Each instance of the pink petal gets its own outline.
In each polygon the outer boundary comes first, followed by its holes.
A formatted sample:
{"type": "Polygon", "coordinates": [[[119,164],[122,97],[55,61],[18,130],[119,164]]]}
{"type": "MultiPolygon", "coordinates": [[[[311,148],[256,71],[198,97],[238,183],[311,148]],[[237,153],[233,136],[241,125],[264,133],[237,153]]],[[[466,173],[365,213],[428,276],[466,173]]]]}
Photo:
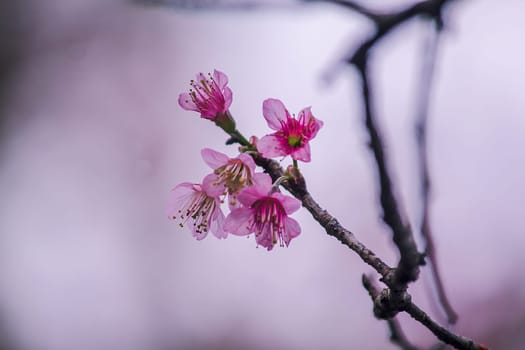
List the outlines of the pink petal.
{"type": "Polygon", "coordinates": [[[238,201],[242,204],[246,206],[251,206],[254,202],[262,197],[266,197],[269,196],[272,186],[272,181],[271,177],[267,174],[263,173],[255,173],[252,178],[253,185],[241,191],[237,197],[238,201]]]}
{"type": "Polygon", "coordinates": [[[314,138],[323,125],[324,124],[322,121],[312,117],[308,125],[308,133],[307,137],[310,139],[314,138]]]}
{"type": "Polygon", "coordinates": [[[224,73],[220,71],[215,69],[213,75],[215,81],[219,87],[221,89],[222,89],[227,85],[228,81],[228,77],[224,73]]]}
{"type": "Polygon", "coordinates": [[[289,215],[298,210],[301,206],[301,201],[295,198],[290,196],[286,196],[280,193],[277,192],[272,194],[272,198],[273,197],[279,200],[285,210],[286,214],[289,215]]]}
{"type": "Polygon", "coordinates": [[[169,196],[166,210],[166,214],[171,218],[174,216],[179,216],[178,210],[184,205],[195,192],[194,188],[192,183],[185,182],[178,185],[170,192],[169,196]]]}
{"type": "Polygon", "coordinates": [[[205,148],[201,150],[201,155],[204,162],[214,170],[226,164],[227,164],[230,159],[227,155],[221,153],[209,148],[205,148]]]}
{"type": "Polygon", "coordinates": [[[198,240],[203,240],[208,234],[208,232],[207,231],[203,231],[197,232],[197,228],[191,224],[189,224],[185,225],[189,228],[193,236],[198,240]]]}
{"type": "Polygon", "coordinates": [[[310,151],[310,147],[308,143],[303,146],[304,147],[296,148],[291,154],[292,159],[300,160],[304,162],[310,162],[311,158],[310,151]]]}
{"type": "Polygon", "coordinates": [[[303,121],[302,122],[305,126],[304,135],[309,139],[314,138],[319,130],[323,126],[323,122],[315,118],[311,112],[311,107],[307,107],[300,111],[298,118],[303,121]]]}
{"type": "Polygon", "coordinates": [[[242,205],[246,206],[250,206],[257,200],[262,197],[261,192],[261,187],[259,186],[253,185],[243,190],[238,194],[237,199],[242,205]]]}
{"type": "Polygon", "coordinates": [[[237,235],[243,236],[253,232],[251,229],[251,220],[253,213],[250,208],[242,207],[244,208],[239,208],[232,211],[230,213],[225,219],[223,228],[227,232],[237,235]]]}
{"type": "Polygon", "coordinates": [[[196,74],[196,82],[198,82],[200,86],[203,80],[205,81],[207,80],[205,74],[204,74],[201,72],[196,74]]]}
{"type": "Polygon", "coordinates": [[[280,137],[274,134],[270,134],[272,135],[267,135],[260,139],[257,144],[257,149],[264,157],[269,158],[288,155],[287,150],[283,147],[283,143],[280,138],[280,137]]]}
{"type": "Polygon", "coordinates": [[[298,120],[304,119],[305,123],[312,117],[313,117],[311,111],[311,107],[306,107],[301,110],[298,115],[298,120]]]}
{"type": "Polygon", "coordinates": [[[225,87],[223,90],[224,103],[224,107],[222,112],[224,112],[229,109],[230,105],[231,107],[232,99],[232,92],[230,88],[229,87],[225,87]]]}
{"type": "Polygon", "coordinates": [[[317,133],[321,128],[324,124],[321,120],[317,119],[312,117],[310,124],[310,133],[309,138],[311,139],[315,137],[317,133]]]}
{"type": "Polygon", "coordinates": [[[239,155],[239,159],[249,168],[252,175],[253,175],[255,171],[256,165],[253,159],[250,155],[244,153],[239,155]]]}
{"type": "MultiPolygon", "coordinates": [[[[222,239],[226,238],[228,234],[228,233],[224,231],[224,224],[225,216],[219,206],[216,211],[216,218],[211,223],[210,230],[217,238],[222,239]]],[[[220,205],[220,202],[216,204],[220,205]]]]}
{"type": "Polygon", "coordinates": [[[285,233],[283,238],[285,242],[286,246],[288,246],[291,240],[296,237],[301,233],[301,229],[300,226],[297,221],[292,218],[287,217],[285,220],[285,233]]]}
{"type": "Polygon", "coordinates": [[[193,111],[200,112],[200,111],[197,106],[193,101],[189,93],[182,93],[179,95],[178,102],[179,104],[183,109],[193,111]]]}
{"type": "Polygon", "coordinates": [[[280,100],[276,99],[268,99],[263,102],[263,115],[267,122],[270,128],[274,130],[281,130],[281,122],[286,122],[288,116],[289,118],[289,113],[286,109],[284,105],[280,100]]]}
{"type": "Polygon", "coordinates": [[[194,190],[194,188],[195,184],[188,182],[184,182],[179,184],[172,189],[172,193],[173,192],[178,189],[181,188],[189,190],[194,190]]]}
{"type": "Polygon", "coordinates": [[[260,191],[261,195],[267,196],[269,191],[271,191],[272,183],[272,181],[271,176],[265,173],[257,173],[253,175],[252,180],[254,187],[257,187],[260,191]]]}
{"type": "Polygon", "coordinates": [[[224,185],[225,184],[219,184],[217,180],[218,180],[218,176],[213,173],[208,175],[203,179],[202,184],[202,188],[209,197],[214,197],[216,198],[223,194],[225,190],[224,185]]]}
{"type": "Polygon", "coordinates": [[[237,195],[228,194],[228,206],[231,212],[232,211],[235,209],[242,207],[241,203],[238,199],[237,195]]]}
{"type": "Polygon", "coordinates": [[[263,231],[256,235],[256,241],[258,245],[265,247],[269,251],[273,250],[274,244],[273,237],[269,225],[265,225],[263,228],[263,231]]]}

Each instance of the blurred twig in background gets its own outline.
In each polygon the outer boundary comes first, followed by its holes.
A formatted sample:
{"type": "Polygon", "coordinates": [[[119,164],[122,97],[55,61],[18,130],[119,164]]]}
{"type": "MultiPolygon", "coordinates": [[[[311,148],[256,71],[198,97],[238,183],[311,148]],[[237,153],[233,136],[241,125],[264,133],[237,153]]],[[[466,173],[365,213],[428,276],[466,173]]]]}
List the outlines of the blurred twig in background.
{"type": "Polygon", "coordinates": [[[455,324],[458,317],[448,300],[439,270],[435,246],[430,223],[430,212],[431,182],[428,161],[428,151],[427,142],[429,111],[428,111],[432,89],[436,58],[439,46],[440,39],[440,35],[443,25],[442,19],[438,16],[432,24],[434,28],[424,49],[423,56],[423,67],[420,85],[418,90],[420,95],[417,100],[415,132],[418,146],[417,151],[419,163],[419,169],[421,185],[421,206],[420,231],[425,243],[425,253],[430,263],[429,266],[431,270],[439,302],[445,313],[449,324],[455,324]]]}
{"type": "MultiPolygon", "coordinates": [[[[27,37],[23,20],[26,7],[25,0],[19,0],[15,1],[0,1],[0,168],[2,165],[6,150],[4,144],[7,131],[7,107],[11,96],[14,77],[18,69],[25,41],[27,37]]],[[[6,324],[4,317],[3,307],[0,305],[0,350],[11,350],[15,349],[9,334],[8,324],[6,324]]]]}
{"type": "MultiPolygon", "coordinates": [[[[0,142],[4,140],[6,129],[7,115],[6,110],[7,106],[7,102],[10,98],[12,81],[18,66],[20,57],[26,37],[26,33],[23,22],[24,12],[26,8],[24,0],[17,1],[1,1],[0,4],[0,142]]],[[[0,161],[1,161],[3,154],[0,154],[0,161]]],[[[0,149],[5,150],[0,144],[0,149]]]]}

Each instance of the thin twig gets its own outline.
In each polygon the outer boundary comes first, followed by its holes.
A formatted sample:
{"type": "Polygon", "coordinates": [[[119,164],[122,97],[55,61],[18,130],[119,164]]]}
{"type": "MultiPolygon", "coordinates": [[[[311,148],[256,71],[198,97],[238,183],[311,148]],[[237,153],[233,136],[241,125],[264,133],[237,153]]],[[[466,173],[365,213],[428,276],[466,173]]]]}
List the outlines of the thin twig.
{"type": "Polygon", "coordinates": [[[456,323],[458,317],[447,297],[439,270],[431,226],[430,223],[430,208],[431,182],[428,161],[428,153],[427,140],[430,98],[432,89],[436,58],[439,45],[441,28],[441,22],[438,18],[434,24],[435,28],[432,32],[427,47],[424,48],[424,59],[422,77],[419,92],[415,129],[416,135],[419,165],[419,171],[421,179],[421,208],[420,231],[425,243],[425,253],[429,260],[432,278],[436,288],[437,297],[442,308],[446,315],[448,324],[452,324],[456,323]]]}
{"type": "MultiPolygon", "coordinates": [[[[382,277],[381,281],[390,287],[397,287],[396,281],[391,274],[396,269],[392,269],[357,239],[350,231],[345,228],[327,211],[320,207],[307,190],[304,178],[299,178],[287,181],[282,184],[286,189],[302,202],[303,207],[305,207],[326,231],[330,235],[336,238],[342,243],[347,246],[359,255],[363,261],[375,269],[382,277]]],[[[410,314],[414,318],[427,327],[440,340],[455,347],[460,350],[487,350],[487,347],[475,343],[470,339],[457,335],[440,325],[429,316],[411,301],[411,297],[408,293],[404,292],[406,302],[398,304],[398,299],[384,300],[388,307],[399,305],[399,311],[404,311],[410,314]]],[[[264,158],[255,153],[252,155],[257,165],[261,166],[271,176],[274,181],[285,174],[281,166],[276,161],[264,158]]]]}
{"type": "Polygon", "coordinates": [[[425,0],[395,13],[377,16],[374,21],[376,25],[376,31],[357,48],[357,50],[353,50],[345,59],[346,62],[355,64],[367,59],[369,51],[373,46],[393,30],[397,28],[409,20],[417,16],[424,16],[432,18],[440,17],[443,7],[448,3],[455,0],[425,0]]]}
{"type": "Polygon", "coordinates": [[[403,350],[420,350],[411,344],[406,337],[397,318],[396,317],[387,320],[388,327],[391,333],[390,338],[391,342],[397,345],[403,350]]]}
{"type": "Polygon", "coordinates": [[[375,21],[379,20],[380,15],[369,9],[353,1],[347,0],[302,0],[305,2],[324,2],[333,3],[341,6],[351,10],[368,18],[375,22],[375,21]]]}
{"type": "Polygon", "coordinates": [[[454,334],[446,328],[440,325],[435,321],[416,305],[412,302],[407,304],[404,310],[413,318],[425,326],[440,340],[448,344],[453,346],[457,349],[468,350],[488,350],[488,348],[484,345],[474,343],[472,340],[462,336],[454,334]]]}
{"type": "Polygon", "coordinates": [[[419,273],[419,267],[422,263],[422,256],[418,253],[417,248],[410,226],[404,222],[398,203],[394,195],[391,176],[387,168],[387,162],[382,139],[377,126],[371,100],[372,100],[367,70],[367,61],[365,60],[356,65],[361,78],[362,92],[365,110],[365,124],[370,137],[369,146],[374,156],[379,178],[380,186],[380,200],[383,211],[383,221],[391,228],[393,235],[393,240],[400,253],[400,261],[396,270],[395,279],[402,289],[409,282],[417,280],[419,273]]]}
{"type": "MultiPolygon", "coordinates": [[[[387,322],[390,333],[390,341],[394,344],[398,346],[403,350],[420,350],[419,348],[410,343],[410,342],[403,331],[400,324],[396,318],[392,316],[392,318],[386,320],[387,322]]],[[[368,292],[374,302],[379,295],[379,291],[373,282],[372,278],[362,274],[362,283],[364,287],[368,292]]]]}
{"type": "MultiPolygon", "coordinates": [[[[329,213],[325,210],[321,208],[308,192],[305,184],[292,183],[288,181],[282,184],[289,192],[302,201],[303,206],[311,213],[315,220],[319,222],[325,229],[328,234],[336,238],[342,243],[358,254],[362,260],[373,268],[378,273],[382,276],[384,282],[388,285],[392,285],[393,269],[384,262],[358,240],[352,232],[342,227],[338,221],[329,213]]],[[[254,154],[253,156],[256,163],[264,168],[271,176],[274,181],[284,175],[284,171],[278,163],[272,160],[254,154]]]]}

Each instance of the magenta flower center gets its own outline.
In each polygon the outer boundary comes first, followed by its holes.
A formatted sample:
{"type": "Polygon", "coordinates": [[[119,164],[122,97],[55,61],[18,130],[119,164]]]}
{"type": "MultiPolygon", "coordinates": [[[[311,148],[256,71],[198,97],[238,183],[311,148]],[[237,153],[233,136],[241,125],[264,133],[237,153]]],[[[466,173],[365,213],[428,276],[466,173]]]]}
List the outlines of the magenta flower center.
{"type": "MultiPolygon", "coordinates": [[[[208,232],[210,223],[212,222],[214,214],[218,208],[217,202],[214,197],[210,197],[203,191],[196,191],[191,197],[178,211],[180,223],[179,222],[180,227],[184,227],[184,225],[189,220],[193,222],[193,226],[195,226],[195,232],[200,234],[208,232]]],[[[173,217],[174,220],[178,218],[174,215],[173,217]]]]}
{"type": "Polygon", "coordinates": [[[284,223],[287,216],[285,211],[280,201],[272,197],[263,197],[254,202],[251,207],[254,211],[254,217],[253,228],[256,236],[267,235],[262,240],[268,240],[275,244],[279,240],[280,245],[284,247],[283,240],[283,234],[285,230],[284,223]]]}
{"type": "Polygon", "coordinates": [[[303,140],[305,137],[304,133],[305,125],[299,121],[293,118],[287,118],[286,122],[281,122],[281,129],[277,132],[287,143],[291,147],[299,147],[303,146],[303,140]]]}
{"type": "Polygon", "coordinates": [[[209,112],[213,115],[217,113],[222,112],[225,105],[225,100],[220,88],[209,72],[208,74],[208,78],[199,81],[191,80],[190,83],[191,87],[189,93],[192,100],[200,111],[204,113],[209,112]]]}

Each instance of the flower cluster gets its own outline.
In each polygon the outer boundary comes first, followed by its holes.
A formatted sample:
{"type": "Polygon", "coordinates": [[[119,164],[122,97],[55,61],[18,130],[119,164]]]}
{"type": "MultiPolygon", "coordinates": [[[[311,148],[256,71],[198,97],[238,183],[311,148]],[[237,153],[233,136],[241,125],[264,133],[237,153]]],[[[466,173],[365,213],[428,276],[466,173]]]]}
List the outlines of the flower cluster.
{"type": "Polygon", "coordinates": [[[311,158],[310,143],[324,123],[314,117],[309,106],[301,110],[297,117],[291,115],[280,100],[268,99],[263,102],[263,115],[269,126],[275,132],[260,138],[252,137],[250,143],[235,127],[235,123],[229,111],[232,100],[232,91],[227,87],[228,77],[216,69],[213,74],[197,74],[197,80],[192,80],[189,93],[180,93],[178,102],[183,109],[199,112],[202,118],[213,121],[231,136],[230,141],[240,143],[240,154],[233,158],[206,147],[200,152],[204,162],[212,169],[212,173],[204,177],[201,183],[193,183],[185,182],[177,185],[170,193],[167,215],[172,219],[178,221],[181,227],[187,227],[195,238],[199,240],[204,239],[210,232],[218,238],[226,238],[229,233],[240,236],[254,234],[257,245],[271,250],[277,242],[280,246],[288,246],[291,240],[300,234],[301,229],[297,221],[288,216],[299,209],[301,202],[293,197],[282,194],[279,190],[279,183],[285,179],[273,183],[270,175],[256,171],[256,165],[252,156],[271,158],[291,156],[297,171],[297,161],[309,162],[311,158]],[[221,206],[226,200],[230,212],[226,217],[221,206]]]}

